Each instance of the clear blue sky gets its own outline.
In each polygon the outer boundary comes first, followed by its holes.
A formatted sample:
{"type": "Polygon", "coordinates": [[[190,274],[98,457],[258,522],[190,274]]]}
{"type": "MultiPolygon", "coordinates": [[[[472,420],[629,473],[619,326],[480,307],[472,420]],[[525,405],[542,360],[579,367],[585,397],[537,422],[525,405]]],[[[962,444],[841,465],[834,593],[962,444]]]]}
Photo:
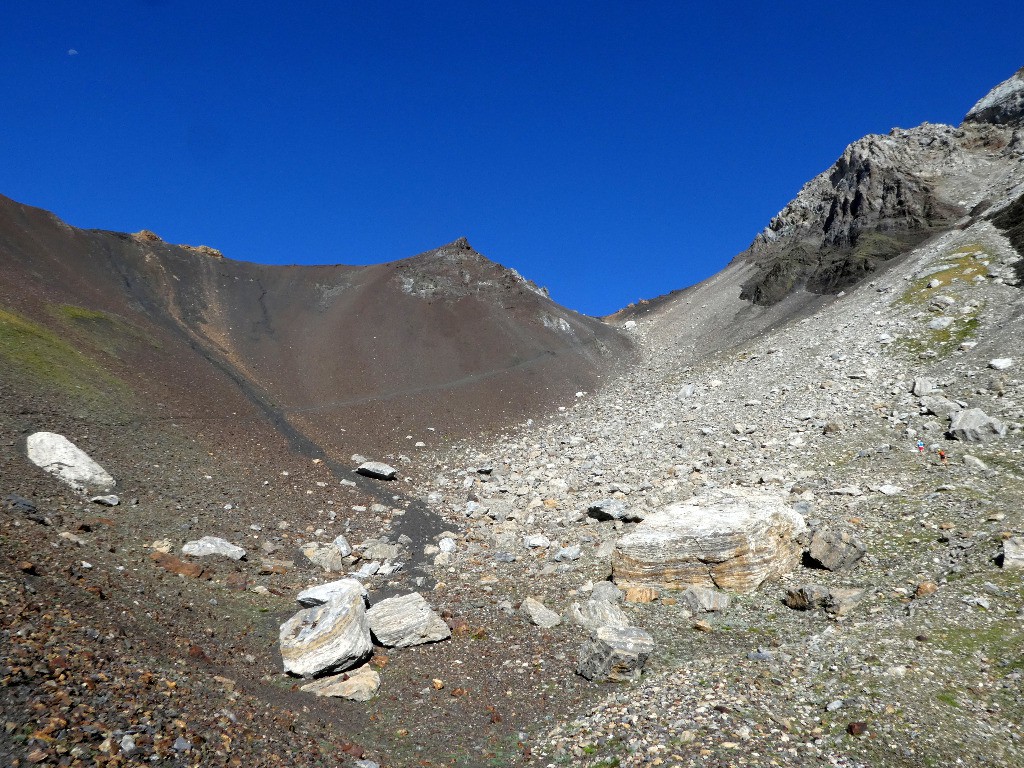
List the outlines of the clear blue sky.
{"type": "Polygon", "coordinates": [[[595,315],[699,281],[723,267],[811,177],[830,166],[850,140],[926,121],[956,123],[983,93],[1024,65],[1024,2],[705,2],[387,2],[328,0],[301,3],[170,0],[85,2],[7,2],[0,20],[0,194],[51,210],[75,226],[131,231],[152,229],[169,241],[213,246],[235,259],[280,263],[369,263],[403,258],[466,235],[476,249],[547,287],[558,302],[595,315]]]}

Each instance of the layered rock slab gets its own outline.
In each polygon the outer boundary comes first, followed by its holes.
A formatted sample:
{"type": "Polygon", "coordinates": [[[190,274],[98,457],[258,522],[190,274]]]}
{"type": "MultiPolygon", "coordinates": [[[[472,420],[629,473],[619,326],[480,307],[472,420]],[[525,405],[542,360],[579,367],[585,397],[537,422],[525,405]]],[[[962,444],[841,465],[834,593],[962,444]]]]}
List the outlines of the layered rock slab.
{"type": "Polygon", "coordinates": [[[344,698],[355,701],[368,701],[375,695],[379,688],[381,682],[379,673],[368,664],[363,665],[353,671],[318,679],[301,686],[300,690],[324,697],[344,698]]]}
{"type": "Polygon", "coordinates": [[[78,491],[95,490],[108,490],[115,485],[115,480],[107,471],[73,443],[62,435],[50,432],[37,432],[27,437],[26,448],[27,456],[32,463],[63,481],[78,491]]]}
{"type": "Polygon", "coordinates": [[[579,674],[592,681],[605,681],[624,682],[637,680],[648,658],[655,648],[653,638],[645,631],[635,627],[620,628],[608,627],[601,627],[581,646],[578,667],[579,674]]]}
{"type": "Polygon", "coordinates": [[[361,590],[353,587],[335,594],[325,603],[298,612],[280,627],[279,643],[285,672],[305,677],[312,677],[331,671],[342,671],[356,667],[372,653],[372,642],[361,590]]]}
{"type": "Polygon", "coordinates": [[[807,527],[803,517],[776,496],[757,492],[735,491],[709,494],[672,505],[648,517],[632,532],[619,539],[613,554],[613,575],[616,582],[627,587],[644,586],[659,589],[680,590],[692,585],[708,586],[734,592],[751,592],[766,581],[778,578],[793,569],[800,561],[803,549],[798,540],[805,535],[807,527]]]}
{"type": "Polygon", "coordinates": [[[385,599],[371,607],[367,614],[370,629],[381,645],[391,647],[405,647],[444,640],[451,636],[450,629],[443,619],[431,608],[420,594],[415,592],[403,596],[385,599]]]}

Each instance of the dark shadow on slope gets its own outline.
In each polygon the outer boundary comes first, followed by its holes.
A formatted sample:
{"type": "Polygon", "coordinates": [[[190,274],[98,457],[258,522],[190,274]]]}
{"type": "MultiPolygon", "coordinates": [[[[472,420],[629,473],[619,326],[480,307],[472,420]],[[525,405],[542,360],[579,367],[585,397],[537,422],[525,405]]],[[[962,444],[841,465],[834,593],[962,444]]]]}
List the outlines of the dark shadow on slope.
{"type": "Polygon", "coordinates": [[[1018,284],[1024,286],[1024,193],[1018,199],[990,219],[995,226],[1002,230],[1006,237],[1010,240],[1011,244],[1022,257],[1014,266],[1018,284]]]}

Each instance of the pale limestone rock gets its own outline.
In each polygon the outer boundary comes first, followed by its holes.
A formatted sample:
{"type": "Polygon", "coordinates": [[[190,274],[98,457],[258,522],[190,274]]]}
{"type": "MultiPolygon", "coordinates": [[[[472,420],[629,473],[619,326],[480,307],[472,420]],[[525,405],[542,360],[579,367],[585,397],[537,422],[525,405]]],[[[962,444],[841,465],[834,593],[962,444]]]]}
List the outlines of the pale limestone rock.
{"type": "Polygon", "coordinates": [[[796,540],[807,531],[803,517],[774,495],[737,489],[733,491],[707,494],[668,507],[650,516],[632,532],[619,539],[613,557],[613,573],[616,582],[627,586],[642,585],[664,589],[683,589],[691,585],[704,585],[737,592],[750,592],[767,580],[774,579],[788,572],[799,563],[803,548],[796,540]]]}
{"type": "Polygon", "coordinates": [[[714,612],[727,610],[729,603],[729,596],[725,593],[707,586],[694,585],[686,588],[680,595],[680,601],[692,612],[714,612]]]}
{"type": "Polygon", "coordinates": [[[544,606],[542,602],[531,597],[527,597],[522,603],[519,610],[527,617],[530,622],[537,626],[544,628],[550,628],[556,626],[560,623],[561,619],[558,614],[544,606]]]}
{"type": "Polygon", "coordinates": [[[108,490],[116,484],[113,477],[101,466],[64,436],[50,432],[38,432],[28,436],[26,445],[28,458],[34,464],[81,492],[88,490],[108,490]]]}
{"type": "Polygon", "coordinates": [[[1003,556],[1002,567],[1005,569],[1024,569],[1024,537],[1013,537],[1003,541],[1003,556]]]}
{"type": "Polygon", "coordinates": [[[367,615],[370,629],[381,645],[392,647],[403,647],[445,640],[451,636],[450,629],[443,619],[435,613],[420,594],[414,592],[403,596],[385,599],[374,605],[368,610],[367,615]]]}
{"type": "Polygon", "coordinates": [[[601,599],[592,598],[582,605],[578,603],[573,603],[570,609],[570,615],[575,623],[593,632],[602,627],[625,628],[631,625],[627,616],[617,604],[601,599]]]}
{"type": "Polygon", "coordinates": [[[187,542],[180,548],[183,554],[195,557],[202,557],[216,555],[227,557],[234,560],[240,560],[246,558],[246,552],[243,548],[233,544],[220,537],[205,536],[199,539],[187,542]]]}
{"type": "Polygon", "coordinates": [[[581,645],[578,666],[578,673],[591,681],[613,681],[617,682],[634,681],[638,679],[647,660],[655,648],[653,638],[644,630],[634,627],[621,628],[601,627],[587,640],[581,645]]]}
{"type": "Polygon", "coordinates": [[[305,607],[312,607],[323,604],[336,597],[347,597],[350,592],[354,591],[362,598],[366,598],[366,589],[358,580],[346,578],[309,587],[298,594],[296,600],[305,607]]]}
{"type": "Polygon", "coordinates": [[[368,701],[376,694],[380,686],[380,676],[378,672],[371,668],[369,664],[365,664],[349,672],[318,679],[301,686],[300,690],[324,697],[330,697],[343,698],[355,701],[368,701]]]}
{"type": "Polygon", "coordinates": [[[308,561],[329,573],[341,573],[346,569],[345,554],[333,543],[325,545],[317,542],[310,542],[300,548],[300,552],[308,561]]]}
{"type": "Polygon", "coordinates": [[[397,475],[397,470],[386,463],[380,462],[374,462],[364,462],[357,467],[357,473],[372,478],[384,480],[394,480],[397,475]]]}
{"type": "Polygon", "coordinates": [[[285,672],[305,677],[311,677],[330,671],[343,671],[356,666],[366,659],[372,651],[372,643],[362,595],[354,590],[349,590],[323,604],[300,611],[281,626],[279,639],[285,672]]]}

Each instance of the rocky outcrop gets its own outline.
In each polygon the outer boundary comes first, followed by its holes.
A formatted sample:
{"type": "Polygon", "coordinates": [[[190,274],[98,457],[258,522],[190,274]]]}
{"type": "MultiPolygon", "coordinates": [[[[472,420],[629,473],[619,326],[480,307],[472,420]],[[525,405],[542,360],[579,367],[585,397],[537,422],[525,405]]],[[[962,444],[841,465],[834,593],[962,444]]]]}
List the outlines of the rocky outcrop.
{"type": "Polygon", "coordinates": [[[964,123],[987,123],[1001,125],[1017,125],[1024,124],[1024,67],[994,88],[973,106],[964,119],[964,123]]]}
{"type": "Polygon", "coordinates": [[[451,636],[451,631],[443,619],[435,613],[420,594],[415,592],[403,596],[385,599],[371,607],[367,613],[367,617],[370,629],[381,645],[392,647],[404,647],[445,640],[451,636]]]}
{"type": "Polygon", "coordinates": [[[285,672],[304,677],[313,677],[331,671],[342,671],[355,667],[367,658],[373,650],[362,595],[352,588],[323,604],[300,611],[281,626],[279,638],[285,672]]]}
{"type": "Polygon", "coordinates": [[[775,496],[751,491],[737,491],[701,496],[671,506],[650,516],[631,533],[619,539],[613,557],[613,574],[616,582],[629,586],[646,586],[664,589],[683,589],[691,585],[713,586],[735,592],[750,592],[767,580],[776,578],[788,572],[799,563],[803,548],[797,540],[807,530],[803,517],[775,496]]]}
{"type": "Polygon", "coordinates": [[[601,627],[581,646],[577,670],[581,676],[593,681],[605,681],[622,682],[633,681],[638,679],[647,660],[655,647],[653,639],[646,631],[635,627],[619,628],[601,627]]]}
{"type": "Polygon", "coordinates": [[[27,456],[31,462],[81,492],[101,490],[108,490],[115,485],[115,480],[107,471],[73,443],[62,435],[50,432],[38,432],[28,436],[26,444],[27,456]]]}

